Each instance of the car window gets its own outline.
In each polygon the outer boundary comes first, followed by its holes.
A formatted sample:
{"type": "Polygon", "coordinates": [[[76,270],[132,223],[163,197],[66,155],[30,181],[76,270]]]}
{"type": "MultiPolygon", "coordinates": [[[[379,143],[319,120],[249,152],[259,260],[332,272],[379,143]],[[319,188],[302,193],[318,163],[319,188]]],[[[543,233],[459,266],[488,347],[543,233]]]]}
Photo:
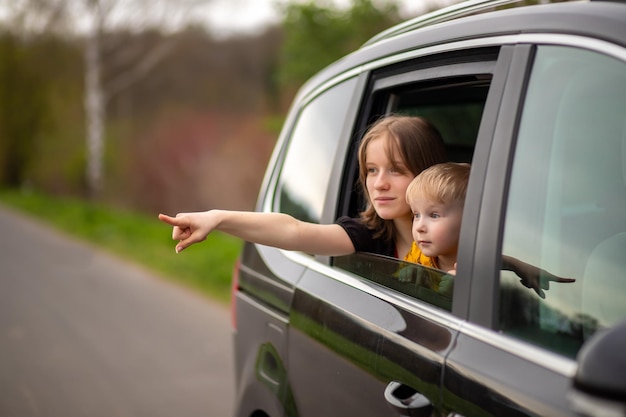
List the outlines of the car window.
{"type": "Polygon", "coordinates": [[[356,78],[352,78],[324,92],[309,103],[301,112],[291,135],[278,183],[274,209],[280,212],[287,213],[300,220],[316,223],[320,222],[327,189],[331,176],[332,166],[342,132],[352,95],[357,82],[356,78]]]}
{"type": "Polygon", "coordinates": [[[557,276],[575,279],[574,283],[550,283],[544,299],[522,285],[519,277],[509,270],[501,273],[500,298],[500,325],[503,332],[573,358],[584,341],[598,330],[612,325],[626,317],[626,258],[623,253],[626,248],[626,63],[591,51],[563,47],[545,46],[538,48],[530,79],[520,125],[513,164],[503,240],[503,255],[518,259],[557,276]]]}
{"type": "Polygon", "coordinates": [[[347,270],[369,280],[426,302],[451,312],[454,276],[447,274],[443,271],[403,261],[393,258],[363,252],[334,258],[334,265],[347,270]]]}
{"type": "MultiPolygon", "coordinates": [[[[435,125],[442,135],[446,147],[448,160],[460,162],[471,162],[478,131],[492,78],[491,73],[494,55],[490,53],[486,61],[477,65],[473,62],[465,74],[458,74],[458,66],[454,67],[455,73],[447,76],[445,66],[437,69],[439,77],[435,79],[420,80],[421,71],[415,71],[413,80],[406,74],[395,73],[387,79],[377,75],[377,81],[385,87],[376,90],[376,82],[373,89],[371,107],[376,112],[408,115],[425,117],[435,125]],[[395,84],[390,81],[395,76],[403,82],[395,84]],[[470,72],[476,69],[483,71],[479,73],[470,72]]],[[[364,253],[357,253],[352,255],[333,258],[333,265],[351,272],[367,280],[372,281],[445,310],[451,311],[454,277],[442,271],[392,258],[364,253]]],[[[356,192],[344,192],[344,196],[350,198],[349,213],[339,213],[357,218],[365,206],[364,196],[356,192]]],[[[356,189],[358,173],[354,172],[352,181],[347,189],[356,189]]],[[[377,113],[367,120],[374,120],[381,115],[377,113]]]]}

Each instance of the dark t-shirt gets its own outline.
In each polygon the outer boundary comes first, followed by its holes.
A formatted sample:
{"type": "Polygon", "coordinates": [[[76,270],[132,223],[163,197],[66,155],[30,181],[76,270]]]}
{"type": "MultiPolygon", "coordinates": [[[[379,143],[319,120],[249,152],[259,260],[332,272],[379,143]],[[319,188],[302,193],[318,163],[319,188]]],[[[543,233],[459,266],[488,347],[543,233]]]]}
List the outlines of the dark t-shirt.
{"type": "Polygon", "coordinates": [[[381,237],[377,238],[373,238],[374,231],[366,227],[360,219],[343,216],[336,220],[336,223],[345,229],[357,252],[368,252],[392,257],[396,257],[396,252],[394,243],[381,237]]]}

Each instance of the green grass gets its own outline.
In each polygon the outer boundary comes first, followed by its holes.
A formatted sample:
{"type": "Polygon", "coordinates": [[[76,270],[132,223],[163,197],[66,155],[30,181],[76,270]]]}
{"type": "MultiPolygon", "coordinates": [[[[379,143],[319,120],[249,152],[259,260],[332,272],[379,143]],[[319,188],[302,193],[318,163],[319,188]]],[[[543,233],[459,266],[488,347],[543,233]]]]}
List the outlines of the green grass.
{"type": "Polygon", "coordinates": [[[211,233],[204,242],[191,246],[179,254],[174,253],[175,242],[171,238],[171,227],[159,221],[156,213],[149,215],[125,211],[88,203],[82,200],[63,198],[54,198],[35,193],[1,190],[0,195],[0,203],[40,219],[65,232],[121,257],[144,266],[158,275],[194,289],[207,296],[220,302],[227,303],[229,299],[232,270],[242,244],[242,240],[217,232],[211,233]]]}

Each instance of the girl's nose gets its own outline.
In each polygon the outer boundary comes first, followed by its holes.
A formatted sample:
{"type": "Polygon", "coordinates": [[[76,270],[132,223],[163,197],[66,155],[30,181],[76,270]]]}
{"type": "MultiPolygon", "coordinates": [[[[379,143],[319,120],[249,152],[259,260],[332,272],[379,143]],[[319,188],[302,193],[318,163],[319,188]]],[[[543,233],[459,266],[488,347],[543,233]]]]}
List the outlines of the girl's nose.
{"type": "Polygon", "coordinates": [[[381,171],[377,176],[374,184],[377,189],[384,189],[388,187],[389,183],[387,179],[387,177],[384,171],[381,171]]]}

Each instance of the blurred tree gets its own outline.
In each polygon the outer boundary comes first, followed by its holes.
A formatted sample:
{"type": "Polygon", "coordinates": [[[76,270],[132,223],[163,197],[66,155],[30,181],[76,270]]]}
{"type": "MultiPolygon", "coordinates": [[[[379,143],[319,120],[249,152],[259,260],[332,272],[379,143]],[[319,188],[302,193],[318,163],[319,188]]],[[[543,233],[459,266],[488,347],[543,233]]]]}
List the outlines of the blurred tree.
{"type": "Polygon", "coordinates": [[[112,112],[126,100],[136,109],[143,112],[142,117],[147,117],[161,106],[185,106],[206,109],[218,109],[245,113],[262,111],[271,104],[268,95],[277,94],[273,77],[280,46],[281,36],[280,29],[271,28],[255,36],[240,36],[223,39],[215,39],[203,29],[198,27],[189,27],[170,35],[177,46],[161,62],[157,71],[150,72],[131,90],[127,91],[112,102],[112,112]]]}
{"type": "MultiPolygon", "coordinates": [[[[348,9],[325,8],[323,3],[314,3],[306,20],[313,26],[306,35],[317,51],[307,52],[307,46],[285,35],[283,26],[272,27],[257,35],[233,35],[228,38],[215,38],[204,24],[174,28],[161,25],[175,14],[189,12],[194,5],[212,0],[0,0],[0,10],[15,12],[13,16],[0,16],[0,30],[3,24],[14,27],[22,46],[30,50],[30,69],[34,77],[45,81],[46,125],[35,148],[29,176],[39,189],[56,194],[84,195],[85,188],[109,203],[149,210],[184,210],[215,206],[243,209],[252,208],[265,166],[280,127],[280,122],[292,93],[277,75],[282,75],[280,56],[283,41],[289,41],[299,54],[295,57],[311,67],[290,81],[297,87],[310,75],[331,61],[357,47],[378,29],[375,22],[381,21],[380,30],[390,26],[380,14],[390,6],[394,16],[393,4],[373,1],[354,1],[348,9]],[[87,68],[88,34],[96,37],[92,82],[96,93],[90,108],[87,103],[89,77],[82,77],[87,68]],[[88,108],[101,136],[91,143],[99,144],[87,159],[85,133],[88,108]],[[96,187],[87,183],[88,166],[102,177],[96,187]],[[329,10],[327,25],[318,24],[317,10],[329,10]],[[104,20],[100,24],[93,21],[98,15],[104,20]],[[102,7],[99,12],[88,7],[102,7]],[[326,56],[327,48],[335,52],[326,56]],[[324,40],[316,43],[316,36],[324,40]]],[[[293,30],[304,29],[295,20],[293,30]]]]}
{"type": "Polygon", "coordinates": [[[6,33],[0,36],[0,166],[0,184],[15,188],[22,186],[34,152],[35,141],[42,126],[45,113],[45,93],[44,82],[33,69],[29,54],[29,49],[18,39],[14,35],[6,33]]]}
{"type": "MultiPolygon", "coordinates": [[[[149,31],[150,27],[162,27],[165,20],[174,21],[189,12],[190,8],[199,1],[149,0],[0,0],[0,6],[10,18],[3,20],[9,28],[22,36],[31,37],[55,31],[73,37],[84,37],[84,103],[86,135],[86,182],[88,195],[97,199],[103,187],[103,165],[107,102],[114,96],[130,87],[152,70],[173,47],[172,38],[167,36],[151,37],[158,42],[147,45],[143,38],[139,45],[133,41],[135,37],[126,37],[123,43],[103,43],[107,34],[123,28],[131,28],[134,33],[149,31]],[[105,71],[109,78],[103,79],[105,71]]],[[[120,37],[108,37],[109,40],[116,40],[120,37]]]]}
{"type": "MultiPolygon", "coordinates": [[[[106,190],[104,198],[118,198],[123,193],[132,205],[143,210],[171,212],[215,206],[238,209],[252,209],[264,170],[278,132],[268,128],[267,117],[277,111],[275,98],[277,94],[274,70],[280,49],[281,29],[273,27],[259,34],[215,39],[202,27],[194,26],[174,33],[176,48],[163,59],[156,71],[151,72],[133,87],[109,102],[109,123],[120,122],[114,136],[124,138],[121,144],[113,137],[107,142],[111,147],[119,144],[124,150],[116,153],[116,161],[126,157],[125,166],[107,172],[107,182],[116,184],[114,197],[106,190]]],[[[113,134],[115,128],[109,124],[109,132],[113,134]]]]}
{"type": "Polygon", "coordinates": [[[282,85],[289,89],[296,88],[324,67],[357,48],[372,36],[400,21],[398,6],[395,1],[352,0],[349,8],[341,9],[320,1],[297,2],[293,1],[285,5],[283,26],[284,34],[280,71],[282,85]]]}
{"type": "Polygon", "coordinates": [[[6,31],[21,37],[31,37],[45,34],[66,26],[67,8],[67,0],[0,0],[0,8],[6,17],[3,21],[6,31]]]}
{"type": "MultiPolygon", "coordinates": [[[[140,48],[134,43],[117,44],[105,51],[103,47],[103,34],[113,26],[121,24],[113,19],[121,13],[135,14],[134,19],[128,20],[127,24],[131,24],[135,30],[142,28],[145,30],[146,20],[141,18],[141,13],[150,8],[154,9],[155,3],[138,0],[131,2],[119,0],[79,0],[75,2],[79,7],[79,12],[86,24],[86,30],[84,51],[85,63],[85,95],[84,100],[87,135],[87,161],[86,172],[88,197],[96,198],[101,194],[103,177],[104,140],[107,102],[113,96],[130,87],[152,70],[174,46],[170,37],[160,38],[162,42],[155,43],[148,49],[140,48]],[[103,65],[107,64],[111,67],[124,67],[119,61],[130,62],[131,66],[125,66],[120,72],[114,72],[110,80],[105,84],[102,79],[103,65]]],[[[165,17],[167,8],[162,8],[165,17]]]]}
{"type": "MultiPolygon", "coordinates": [[[[143,209],[163,208],[165,202],[182,200],[171,196],[186,195],[185,204],[206,208],[221,193],[220,204],[235,208],[251,208],[277,132],[268,128],[267,113],[275,111],[277,89],[275,71],[283,29],[274,26],[259,34],[215,39],[205,26],[190,26],[172,32],[124,25],[107,28],[100,36],[100,82],[105,94],[103,119],[104,138],[102,170],[107,173],[100,196],[103,201],[143,209]],[[204,172],[226,163],[225,156],[246,162],[228,176],[230,191],[225,197],[221,190],[225,183],[207,181],[204,172]],[[164,43],[174,44],[153,69],[142,72],[136,69],[147,52],[164,43]],[[175,153],[184,158],[187,169],[179,170],[167,161],[176,160],[175,153]],[[161,148],[166,153],[163,164],[146,163],[151,159],[159,160],[161,148]],[[163,177],[173,186],[163,187],[158,180],[163,177]],[[167,146],[158,145],[161,138],[172,142],[167,146]],[[186,124],[195,126],[191,133],[186,124]],[[202,151],[188,153],[189,148],[202,151]]],[[[85,118],[83,70],[84,33],[67,26],[74,20],[67,16],[48,26],[51,34],[15,27],[16,39],[29,38],[21,44],[31,57],[27,69],[47,83],[45,102],[47,107],[45,130],[34,145],[29,147],[29,184],[49,193],[85,196],[86,189],[85,118]]],[[[0,154],[0,164],[4,165],[4,158],[0,154]]],[[[0,19],[0,30],[6,21],[0,19]]],[[[28,21],[38,20],[31,16],[28,21]]]]}

